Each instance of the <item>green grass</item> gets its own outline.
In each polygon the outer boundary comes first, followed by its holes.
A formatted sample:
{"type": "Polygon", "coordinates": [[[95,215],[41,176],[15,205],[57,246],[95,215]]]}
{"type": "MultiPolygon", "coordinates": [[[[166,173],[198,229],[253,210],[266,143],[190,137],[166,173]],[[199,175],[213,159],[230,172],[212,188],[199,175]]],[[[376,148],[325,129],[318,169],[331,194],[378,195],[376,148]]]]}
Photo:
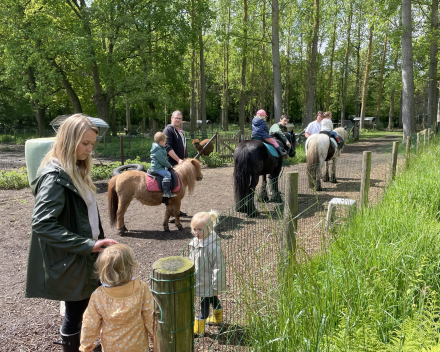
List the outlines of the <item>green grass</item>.
{"type": "Polygon", "coordinates": [[[249,319],[249,342],[256,351],[427,351],[434,347],[439,351],[440,311],[440,248],[439,244],[440,222],[440,162],[440,148],[437,141],[418,158],[413,160],[408,170],[397,178],[388,188],[383,199],[377,206],[359,211],[353,218],[349,225],[339,230],[327,250],[310,258],[299,248],[296,263],[282,267],[278,276],[278,284],[274,289],[264,281],[249,289],[252,299],[246,302],[249,319]]]}

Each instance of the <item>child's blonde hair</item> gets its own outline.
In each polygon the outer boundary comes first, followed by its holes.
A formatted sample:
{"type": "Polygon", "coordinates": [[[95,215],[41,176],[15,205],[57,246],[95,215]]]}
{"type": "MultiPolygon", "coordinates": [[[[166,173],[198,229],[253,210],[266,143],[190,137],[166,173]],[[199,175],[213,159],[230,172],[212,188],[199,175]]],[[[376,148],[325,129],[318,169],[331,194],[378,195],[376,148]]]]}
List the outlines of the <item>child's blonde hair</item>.
{"type": "Polygon", "coordinates": [[[92,181],[90,174],[92,166],[92,156],[89,154],[85,160],[77,160],[76,150],[85,132],[92,129],[98,135],[100,130],[83,114],[74,114],[65,120],[57,131],[56,139],[53,146],[41,162],[39,169],[44,168],[47,164],[52,163],[59,164],[64,171],[70,176],[75,186],[84,200],[89,191],[95,192],[96,188],[92,181]]]}
{"type": "Polygon", "coordinates": [[[167,137],[163,132],[157,132],[154,136],[154,142],[157,143],[161,142],[162,141],[166,141],[167,137]]]}
{"type": "Polygon", "coordinates": [[[209,232],[212,231],[218,222],[218,212],[214,210],[209,211],[211,212],[201,212],[197,213],[192,217],[191,224],[191,228],[193,231],[194,227],[195,222],[196,223],[200,223],[204,224],[204,228],[208,227],[209,232]]]}
{"type": "Polygon", "coordinates": [[[100,281],[112,287],[122,285],[131,281],[132,278],[138,265],[133,252],[131,248],[124,244],[115,244],[104,249],[99,255],[95,265],[100,281]]]}
{"type": "Polygon", "coordinates": [[[329,111],[328,111],[323,114],[323,118],[331,119],[332,117],[332,113],[329,111]]]}

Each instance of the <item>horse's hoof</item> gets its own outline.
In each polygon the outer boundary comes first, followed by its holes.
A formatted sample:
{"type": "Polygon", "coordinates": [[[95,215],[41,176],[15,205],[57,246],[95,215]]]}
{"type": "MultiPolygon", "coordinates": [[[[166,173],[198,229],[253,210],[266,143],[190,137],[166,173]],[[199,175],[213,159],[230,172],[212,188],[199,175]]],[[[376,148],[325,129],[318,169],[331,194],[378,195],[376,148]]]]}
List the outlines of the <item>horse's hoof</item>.
{"type": "Polygon", "coordinates": [[[120,230],[119,232],[118,230],[118,235],[122,237],[125,235],[125,230],[120,230]]]}
{"type": "Polygon", "coordinates": [[[181,225],[176,225],[178,229],[179,230],[183,230],[183,226],[181,225]]]}
{"type": "Polygon", "coordinates": [[[175,218],[171,218],[170,220],[169,218],[169,223],[175,223],[175,218]]]}
{"type": "Polygon", "coordinates": [[[168,226],[164,226],[164,231],[166,232],[170,232],[170,230],[168,226]]]}
{"type": "Polygon", "coordinates": [[[124,227],[122,231],[126,232],[127,231],[129,230],[127,228],[124,224],[124,227]]]}

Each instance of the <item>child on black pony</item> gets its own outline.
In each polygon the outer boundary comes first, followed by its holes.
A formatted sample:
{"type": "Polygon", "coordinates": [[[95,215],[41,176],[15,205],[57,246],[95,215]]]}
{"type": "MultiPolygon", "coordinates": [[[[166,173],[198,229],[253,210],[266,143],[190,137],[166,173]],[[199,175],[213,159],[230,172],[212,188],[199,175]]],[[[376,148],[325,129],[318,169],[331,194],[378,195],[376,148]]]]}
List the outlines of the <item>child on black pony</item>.
{"type": "Polygon", "coordinates": [[[266,122],[266,118],[267,116],[265,110],[258,110],[255,116],[252,121],[252,138],[259,137],[263,139],[267,142],[273,145],[277,150],[280,156],[286,156],[286,151],[282,149],[274,139],[270,137],[269,133],[269,129],[266,122]]]}

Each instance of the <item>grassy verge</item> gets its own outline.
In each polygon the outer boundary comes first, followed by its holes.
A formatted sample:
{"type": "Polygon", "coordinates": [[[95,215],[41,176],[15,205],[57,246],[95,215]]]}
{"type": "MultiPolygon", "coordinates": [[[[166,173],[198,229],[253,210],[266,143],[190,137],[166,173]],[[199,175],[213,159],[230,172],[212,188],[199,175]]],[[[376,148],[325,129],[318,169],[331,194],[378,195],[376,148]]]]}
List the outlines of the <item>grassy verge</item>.
{"type": "Polygon", "coordinates": [[[440,181],[439,144],[437,140],[421,156],[413,161],[408,170],[389,186],[382,202],[376,206],[357,213],[347,227],[339,229],[327,251],[309,259],[300,248],[297,254],[299,264],[287,265],[280,271],[276,288],[261,284],[253,289],[254,302],[247,302],[249,315],[249,342],[255,351],[418,351],[439,350],[440,312],[439,304],[440,280],[440,249],[439,243],[440,222],[440,181]]]}

